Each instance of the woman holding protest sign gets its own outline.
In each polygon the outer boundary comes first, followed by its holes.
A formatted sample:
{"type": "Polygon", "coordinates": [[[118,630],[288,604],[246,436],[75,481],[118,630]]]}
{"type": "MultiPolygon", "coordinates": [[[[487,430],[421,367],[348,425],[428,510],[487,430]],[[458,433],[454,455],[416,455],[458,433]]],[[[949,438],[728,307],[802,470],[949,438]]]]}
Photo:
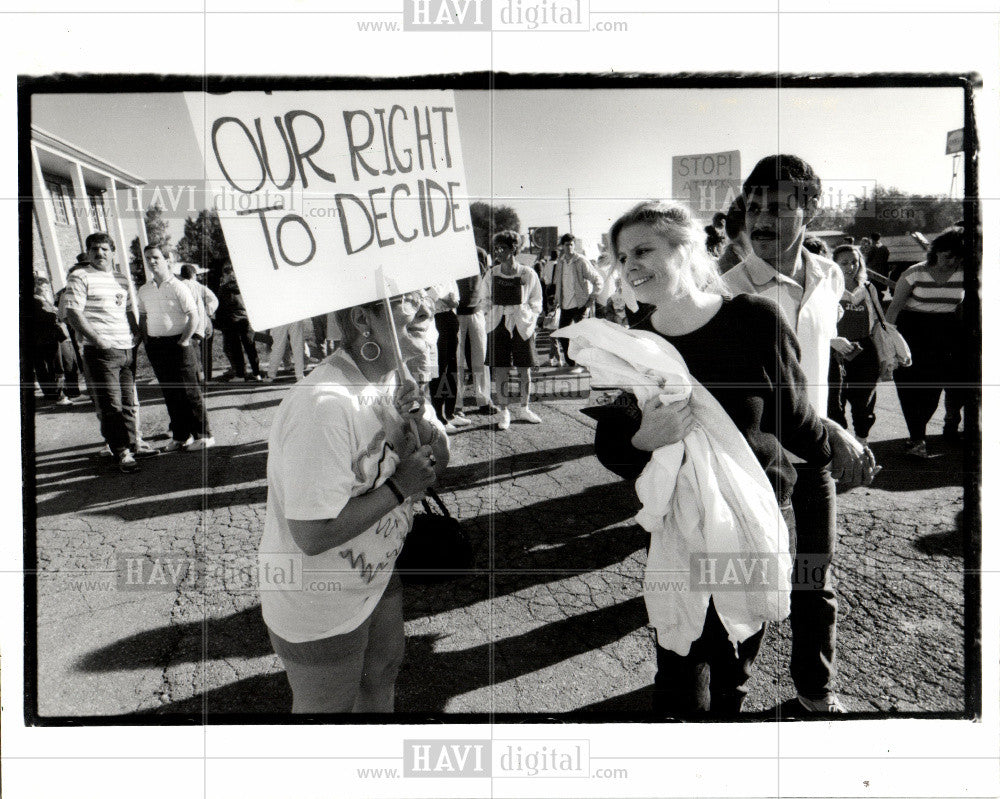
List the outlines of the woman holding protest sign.
{"type": "MultiPolygon", "coordinates": [[[[674,384],[665,378],[657,387],[651,371],[600,412],[595,441],[598,458],[609,469],[636,482],[643,508],[637,517],[652,536],[643,591],[657,641],[656,709],[670,716],[733,715],[740,711],[753,663],[763,637],[763,622],[788,615],[790,585],[778,586],[791,562],[789,548],[794,540],[794,519],[790,496],[797,476],[787,451],[807,461],[801,468],[821,467],[832,458],[827,431],[809,404],[796,338],[773,301],[755,296],[728,297],[688,210],[676,204],[652,201],[640,204],[616,221],[610,232],[611,245],[624,282],[638,300],[655,308],[631,330],[633,353],[619,347],[611,354],[627,363],[650,351],[673,366],[674,384]],[[720,588],[703,570],[697,588],[693,578],[687,591],[672,593],[651,577],[659,572],[688,574],[700,552],[703,565],[719,555],[719,575],[734,561],[768,563],[770,579],[720,588]],[[674,444],[683,444],[682,455],[665,455],[674,444]],[[635,395],[651,395],[641,407],[635,395]],[[680,399],[665,403],[666,393],[680,399]]],[[[627,335],[614,326],[607,335],[627,335]]]]}
{"type": "Polygon", "coordinates": [[[392,712],[394,687],[404,644],[401,587],[393,568],[413,520],[413,502],[448,465],[448,439],[418,386],[398,363],[422,355],[432,320],[417,292],[393,298],[390,315],[383,300],[338,311],[335,318],[343,335],[343,346],[322,363],[283,400],[271,425],[267,471],[268,495],[265,528],[259,551],[259,574],[263,614],[275,651],[284,662],[293,693],[293,712],[392,712]]]}
{"type": "Polygon", "coordinates": [[[529,408],[531,385],[531,369],[537,365],[534,348],[534,334],[542,307],[542,290],[540,282],[534,270],[515,261],[515,256],[520,248],[520,236],[514,231],[507,230],[495,234],[492,241],[494,265],[486,274],[481,283],[479,305],[485,313],[488,338],[486,363],[494,370],[500,409],[499,430],[507,430],[511,422],[510,404],[514,395],[511,391],[511,370],[517,368],[519,402],[516,408],[524,421],[535,424],[541,423],[541,418],[529,408]]]}

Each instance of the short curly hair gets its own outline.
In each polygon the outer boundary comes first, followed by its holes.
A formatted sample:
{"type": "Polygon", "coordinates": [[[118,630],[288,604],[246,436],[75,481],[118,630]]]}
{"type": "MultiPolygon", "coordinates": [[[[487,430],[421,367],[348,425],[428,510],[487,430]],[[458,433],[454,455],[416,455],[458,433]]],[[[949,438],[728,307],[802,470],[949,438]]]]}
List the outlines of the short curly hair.
{"type": "Polygon", "coordinates": [[[822,187],[820,179],[810,165],[798,156],[782,154],[765,157],[757,163],[743,184],[743,196],[749,199],[756,193],[789,188],[794,190],[799,207],[807,208],[818,203],[821,196],[822,187]]]}
{"type": "Polygon", "coordinates": [[[963,230],[951,229],[936,237],[931,243],[928,254],[927,263],[932,266],[937,264],[937,254],[942,253],[950,253],[959,257],[965,262],[967,254],[967,249],[963,230]]]}
{"type": "Polygon", "coordinates": [[[495,234],[491,241],[491,246],[494,248],[499,244],[510,250],[516,255],[521,249],[521,240],[520,236],[516,231],[510,230],[504,230],[495,234]]]}

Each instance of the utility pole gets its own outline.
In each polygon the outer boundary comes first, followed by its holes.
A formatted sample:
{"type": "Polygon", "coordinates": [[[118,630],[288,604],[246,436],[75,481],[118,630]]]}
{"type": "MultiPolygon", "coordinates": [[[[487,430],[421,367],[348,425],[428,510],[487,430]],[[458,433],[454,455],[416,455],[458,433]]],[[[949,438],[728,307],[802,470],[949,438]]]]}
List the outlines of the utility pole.
{"type": "Polygon", "coordinates": [[[572,217],[571,194],[571,190],[567,188],[568,215],[569,221],[569,232],[572,236],[573,231],[572,222],[572,217]]]}
{"type": "Polygon", "coordinates": [[[949,192],[949,199],[954,199],[959,169],[959,164],[963,154],[961,153],[957,153],[953,155],[952,162],[952,174],[949,192]]]}

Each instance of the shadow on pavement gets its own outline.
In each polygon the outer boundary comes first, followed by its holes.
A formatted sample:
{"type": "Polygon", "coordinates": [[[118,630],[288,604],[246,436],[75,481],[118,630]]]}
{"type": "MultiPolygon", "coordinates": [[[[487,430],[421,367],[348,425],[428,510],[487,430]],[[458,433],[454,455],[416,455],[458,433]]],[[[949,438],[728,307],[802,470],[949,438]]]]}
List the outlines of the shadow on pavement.
{"type": "MultiPolygon", "coordinates": [[[[450,698],[520,677],[612,643],[646,624],[647,618],[642,598],[633,598],[622,603],[569,617],[512,637],[459,650],[438,652],[433,648],[440,635],[419,635],[406,638],[406,652],[397,683],[397,711],[402,712],[441,712],[450,698]]],[[[85,655],[76,665],[84,672],[108,672],[234,658],[253,658],[273,653],[257,606],[220,619],[170,626],[138,634],[85,655]]],[[[205,707],[212,712],[284,712],[291,707],[291,698],[284,672],[247,678],[147,712],[145,714],[200,713],[205,707]]],[[[520,712],[524,710],[498,708],[498,712],[520,712]]]]}
{"type": "Polygon", "coordinates": [[[194,510],[223,507],[239,502],[264,502],[267,489],[263,482],[266,472],[267,446],[263,440],[240,445],[222,445],[202,453],[176,452],[141,460],[139,470],[131,474],[120,474],[111,458],[91,457],[92,467],[58,471],[59,463],[73,467],[81,458],[56,463],[46,460],[39,467],[46,472],[44,486],[51,495],[38,500],[37,518],[70,513],[108,514],[129,521],[194,510]],[[228,492],[217,491],[221,486],[259,481],[259,485],[228,492]],[[59,482],[89,473],[93,479],[78,479],[66,484],[65,490],[58,491],[59,482]],[[194,491],[190,496],[162,497],[165,492],[174,492],[194,491]]]}
{"type": "Polygon", "coordinates": [[[653,685],[651,684],[630,692],[584,706],[572,712],[574,716],[578,714],[627,714],[639,717],[653,714],[653,685]]]}
{"type": "Polygon", "coordinates": [[[952,444],[939,437],[932,437],[926,442],[932,457],[923,459],[907,456],[904,451],[905,440],[901,439],[873,442],[870,446],[883,470],[872,486],[880,490],[896,492],[930,490],[947,486],[962,486],[964,482],[964,451],[961,445],[952,444]]]}
{"type": "Polygon", "coordinates": [[[86,672],[104,672],[127,671],[155,666],[169,667],[184,663],[196,663],[204,660],[221,660],[231,658],[250,658],[272,654],[272,649],[258,604],[242,611],[220,618],[164,626],[127,637],[82,656],[76,663],[76,670],[86,672]]]}
{"type": "Polygon", "coordinates": [[[217,406],[212,406],[210,409],[212,413],[226,410],[249,411],[257,411],[277,407],[284,398],[283,396],[278,396],[268,400],[256,402],[250,402],[242,404],[217,406]]]}
{"type": "Polygon", "coordinates": [[[617,482],[590,488],[578,494],[548,500],[517,509],[463,520],[463,525],[474,550],[474,568],[479,574],[436,586],[408,586],[404,611],[407,620],[420,618],[475,604],[486,599],[483,581],[489,574],[493,580],[492,597],[502,596],[576,575],[590,573],[622,562],[648,546],[648,534],[636,524],[620,525],[622,521],[631,518],[637,509],[637,502],[628,483],[617,482]]]}
{"type": "Polygon", "coordinates": [[[449,467],[442,478],[438,490],[464,490],[484,485],[513,476],[518,477],[528,474],[541,473],[552,470],[559,464],[594,455],[593,445],[588,443],[553,448],[449,467]]]}
{"type": "MultiPolygon", "coordinates": [[[[615,642],[646,624],[647,616],[643,599],[638,597],[619,604],[579,614],[547,624],[522,634],[458,651],[434,652],[435,636],[415,636],[407,639],[406,654],[397,684],[397,710],[404,712],[441,711],[449,698],[491,685],[490,665],[492,660],[492,684],[496,685],[538,671],[576,656],[615,642]]],[[[497,707],[496,712],[527,712],[523,709],[497,707]]]]}
{"type": "Polygon", "coordinates": [[[195,715],[205,713],[290,713],[292,702],[292,693],[284,672],[249,677],[186,699],[166,704],[161,707],[134,714],[138,716],[153,716],[175,714],[195,715]]]}
{"type": "Polygon", "coordinates": [[[964,546],[963,521],[965,512],[961,511],[956,516],[955,523],[953,529],[943,532],[933,533],[921,536],[915,542],[916,548],[923,553],[932,556],[942,555],[955,558],[963,558],[964,546]]]}

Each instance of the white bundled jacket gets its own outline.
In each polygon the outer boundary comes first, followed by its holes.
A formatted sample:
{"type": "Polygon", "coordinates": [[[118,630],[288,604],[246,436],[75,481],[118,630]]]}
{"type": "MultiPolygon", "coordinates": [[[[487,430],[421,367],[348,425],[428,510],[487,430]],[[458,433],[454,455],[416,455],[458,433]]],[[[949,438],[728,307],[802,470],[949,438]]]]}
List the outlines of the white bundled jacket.
{"type": "Polygon", "coordinates": [[[660,646],[686,656],[702,632],[710,597],[734,647],[758,631],[764,622],[782,620],[789,614],[791,562],[788,531],[767,477],[741,433],[715,398],[691,376],[680,353],[665,339],[649,331],[629,330],[604,320],[587,319],[552,334],[570,340],[570,357],[589,368],[594,382],[626,388],[637,396],[640,406],[657,394],[665,404],[691,397],[690,406],[697,425],[683,441],[657,449],[635,484],[642,507],[635,520],[652,535],[644,582],[645,603],[660,646]],[[699,588],[703,574],[712,582],[705,589],[699,588]],[[691,583],[692,567],[696,582],[691,583]]]}

